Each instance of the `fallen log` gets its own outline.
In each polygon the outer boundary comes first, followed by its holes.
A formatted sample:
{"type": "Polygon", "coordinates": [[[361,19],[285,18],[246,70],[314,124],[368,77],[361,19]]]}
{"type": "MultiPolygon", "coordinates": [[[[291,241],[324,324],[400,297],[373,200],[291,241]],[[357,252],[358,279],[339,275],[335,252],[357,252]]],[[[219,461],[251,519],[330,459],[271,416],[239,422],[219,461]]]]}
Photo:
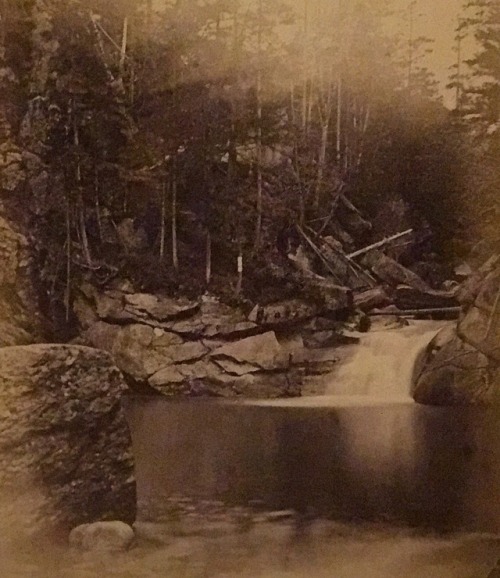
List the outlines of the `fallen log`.
{"type": "Polygon", "coordinates": [[[320,250],[314,243],[306,234],[300,226],[296,226],[298,231],[312,250],[320,259],[328,271],[334,278],[337,282],[341,282],[341,280],[332,266],[324,255],[320,250]]]}
{"type": "Polygon", "coordinates": [[[391,300],[383,288],[379,286],[356,294],[354,294],[353,302],[355,307],[361,309],[362,311],[367,312],[376,307],[382,307],[391,303],[391,300]]]}
{"type": "Polygon", "coordinates": [[[342,192],[338,197],[339,201],[335,213],[335,217],[343,229],[347,231],[351,235],[358,238],[362,237],[372,229],[372,224],[364,218],[361,213],[349,200],[342,192]]]}
{"type": "MultiPolygon", "coordinates": [[[[463,308],[459,307],[442,307],[440,308],[428,308],[414,309],[398,310],[396,313],[396,310],[391,310],[391,314],[401,316],[401,317],[408,316],[426,315],[439,314],[444,314],[449,315],[456,314],[457,318],[463,308]]],[[[369,313],[369,316],[380,316],[387,315],[387,311],[373,311],[369,313]]]]}
{"type": "Polygon", "coordinates": [[[399,285],[394,294],[394,302],[399,309],[424,309],[435,308],[458,307],[459,303],[457,300],[455,292],[442,291],[429,289],[425,290],[415,288],[404,285],[399,285]]]}
{"type": "Polygon", "coordinates": [[[364,256],[361,262],[362,266],[369,269],[382,281],[392,286],[402,285],[409,286],[424,292],[431,291],[430,286],[418,275],[401,265],[393,259],[387,256],[382,252],[378,250],[373,250],[364,256]]]}
{"type": "Polygon", "coordinates": [[[389,237],[387,237],[382,240],[347,255],[347,257],[351,259],[357,257],[366,253],[372,250],[383,246],[391,242],[409,234],[413,232],[413,229],[408,229],[408,230],[398,233],[389,237]]]}
{"type": "Polygon", "coordinates": [[[335,246],[331,237],[325,237],[323,240],[323,244],[322,249],[333,264],[345,272],[345,277],[344,284],[354,289],[365,287],[375,288],[377,282],[370,273],[366,271],[350,258],[340,249],[335,246]]]}

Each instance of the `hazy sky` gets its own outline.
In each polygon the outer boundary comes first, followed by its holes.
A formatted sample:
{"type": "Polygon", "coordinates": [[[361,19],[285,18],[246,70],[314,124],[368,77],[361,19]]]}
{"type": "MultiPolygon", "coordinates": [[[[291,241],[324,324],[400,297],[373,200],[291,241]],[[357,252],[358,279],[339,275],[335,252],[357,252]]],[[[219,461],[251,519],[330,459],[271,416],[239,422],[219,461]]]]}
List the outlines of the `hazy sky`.
{"type": "MultiPolygon", "coordinates": [[[[454,31],[460,9],[463,4],[463,0],[418,0],[418,12],[423,15],[416,20],[416,34],[424,35],[435,39],[434,52],[428,56],[428,67],[433,69],[440,81],[444,91],[444,85],[448,82],[449,68],[455,61],[456,57],[453,51],[455,31],[454,31]]],[[[465,42],[463,47],[466,57],[471,55],[472,49],[471,43],[465,42]]],[[[446,94],[445,98],[448,103],[454,94],[446,94]]],[[[407,0],[400,0],[403,6],[407,5],[407,0]]]]}

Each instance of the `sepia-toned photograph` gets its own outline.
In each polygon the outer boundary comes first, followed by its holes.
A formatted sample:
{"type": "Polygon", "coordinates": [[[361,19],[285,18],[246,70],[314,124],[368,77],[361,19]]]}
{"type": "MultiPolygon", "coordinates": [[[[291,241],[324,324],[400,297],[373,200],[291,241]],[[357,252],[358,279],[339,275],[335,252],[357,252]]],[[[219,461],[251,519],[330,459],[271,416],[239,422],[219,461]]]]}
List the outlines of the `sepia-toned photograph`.
{"type": "Polygon", "coordinates": [[[500,578],[500,0],[0,0],[0,577],[11,578],[500,578]]]}

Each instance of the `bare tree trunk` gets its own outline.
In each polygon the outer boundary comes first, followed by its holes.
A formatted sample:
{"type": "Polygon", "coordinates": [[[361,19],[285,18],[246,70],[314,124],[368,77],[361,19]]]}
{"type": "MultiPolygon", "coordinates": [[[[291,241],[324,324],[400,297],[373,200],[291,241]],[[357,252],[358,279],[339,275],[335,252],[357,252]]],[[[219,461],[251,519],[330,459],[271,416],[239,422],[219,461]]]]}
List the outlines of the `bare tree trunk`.
{"type": "Polygon", "coordinates": [[[416,0],[412,0],[408,6],[409,10],[409,27],[408,50],[408,59],[407,82],[407,88],[411,90],[412,82],[413,69],[414,49],[414,10],[416,4],[416,0]]]}
{"type": "Polygon", "coordinates": [[[295,142],[294,149],[294,155],[292,165],[294,168],[294,173],[296,180],[298,189],[299,197],[299,225],[303,226],[305,219],[305,193],[304,188],[301,177],[299,155],[297,142],[295,142]]]}
{"type": "Polygon", "coordinates": [[[461,101],[462,99],[462,86],[461,82],[462,74],[462,40],[466,37],[463,31],[467,24],[465,19],[459,17],[458,20],[456,40],[456,44],[457,60],[456,66],[457,70],[456,75],[456,82],[455,107],[457,111],[461,111],[462,105],[461,101]]]}
{"type": "Polygon", "coordinates": [[[255,250],[259,250],[261,243],[262,221],[262,149],[262,113],[261,90],[261,72],[259,69],[257,79],[257,144],[257,179],[256,220],[255,243],[255,250]]]}
{"type": "Polygon", "coordinates": [[[69,196],[67,196],[66,203],[66,219],[65,223],[66,227],[66,284],[64,300],[65,310],[65,316],[66,322],[69,322],[70,310],[71,286],[71,226],[70,203],[69,196]]]}
{"type": "Polygon", "coordinates": [[[130,88],[129,99],[130,105],[134,105],[135,99],[135,80],[136,82],[135,69],[132,61],[129,67],[130,69],[130,88]]]}
{"type": "Polygon", "coordinates": [[[238,275],[236,289],[236,294],[238,295],[240,294],[242,289],[243,269],[243,258],[241,246],[239,248],[239,252],[237,260],[237,271],[238,275]]]}
{"type": "Polygon", "coordinates": [[[321,141],[319,154],[318,161],[318,166],[316,186],[315,196],[314,203],[315,208],[319,207],[319,203],[322,189],[324,176],[324,171],[326,163],[326,156],[328,141],[328,135],[329,125],[328,121],[323,123],[321,133],[321,141]]]}
{"type": "Polygon", "coordinates": [[[123,23],[122,38],[120,56],[119,66],[120,76],[121,81],[123,81],[124,74],[125,68],[125,62],[127,49],[128,33],[128,19],[129,18],[125,17],[123,23]]]}
{"type": "Polygon", "coordinates": [[[86,229],[85,216],[85,209],[81,187],[78,187],[78,211],[79,227],[80,235],[82,243],[83,252],[85,260],[88,266],[92,266],[92,261],[86,229]]]}
{"type": "Polygon", "coordinates": [[[336,155],[337,165],[340,169],[341,161],[341,134],[342,112],[342,79],[339,73],[337,80],[337,109],[336,132],[336,155]]]}
{"type": "Polygon", "coordinates": [[[258,32],[257,36],[258,64],[256,88],[257,111],[257,137],[256,141],[257,165],[257,187],[256,210],[256,224],[254,248],[257,252],[261,244],[262,222],[262,52],[262,28],[261,28],[263,0],[259,0],[258,11],[259,15],[258,32]]]}
{"type": "Polygon", "coordinates": [[[177,228],[177,173],[176,164],[174,161],[174,166],[172,178],[171,192],[172,198],[172,210],[171,223],[172,245],[172,263],[175,270],[177,271],[179,267],[178,256],[177,228]]]}
{"type": "Polygon", "coordinates": [[[302,82],[303,86],[302,91],[302,130],[305,135],[308,131],[308,72],[309,68],[308,55],[308,38],[309,26],[308,3],[309,0],[304,0],[304,17],[303,40],[303,75],[302,82]]]}
{"type": "Polygon", "coordinates": [[[75,117],[73,120],[73,139],[75,147],[75,153],[77,158],[76,167],[76,183],[78,199],[78,219],[79,231],[84,257],[87,265],[91,266],[92,262],[86,229],[85,216],[85,208],[82,191],[81,174],[81,167],[78,148],[79,146],[79,130],[75,117]]]}
{"type": "Polygon", "coordinates": [[[0,48],[5,49],[5,44],[7,25],[7,0],[1,0],[0,5],[0,48]]]}
{"type": "Polygon", "coordinates": [[[361,165],[363,155],[364,151],[365,140],[366,134],[368,127],[370,115],[370,109],[371,108],[367,107],[362,127],[362,131],[360,141],[357,160],[356,167],[356,171],[359,172],[361,165]]]}
{"type": "Polygon", "coordinates": [[[94,169],[95,173],[94,174],[94,183],[95,203],[96,219],[98,230],[99,239],[102,244],[103,240],[103,228],[102,223],[100,202],[99,193],[99,176],[97,164],[94,169]]]}
{"type": "Polygon", "coordinates": [[[164,178],[162,182],[161,197],[161,215],[160,238],[160,260],[163,261],[165,249],[166,227],[166,205],[167,189],[165,180],[164,178]]]}
{"type": "Polygon", "coordinates": [[[206,267],[205,274],[206,284],[209,285],[211,280],[211,250],[212,246],[211,235],[209,230],[207,230],[206,241],[206,267]]]}

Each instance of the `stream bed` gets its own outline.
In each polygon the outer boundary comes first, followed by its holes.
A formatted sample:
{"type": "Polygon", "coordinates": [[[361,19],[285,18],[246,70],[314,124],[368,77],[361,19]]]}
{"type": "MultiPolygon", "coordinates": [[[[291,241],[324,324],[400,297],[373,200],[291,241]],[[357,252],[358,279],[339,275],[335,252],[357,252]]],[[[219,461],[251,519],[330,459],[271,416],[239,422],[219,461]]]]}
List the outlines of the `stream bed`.
{"type": "Polygon", "coordinates": [[[72,552],[66,548],[16,548],[0,552],[0,574],[6,578],[101,578],[105,576],[124,578],[357,578],[364,576],[373,578],[487,578],[500,556],[500,538],[484,534],[454,534],[440,535],[384,525],[344,524],[336,522],[316,521],[298,532],[285,521],[264,523],[248,532],[226,536],[198,537],[177,537],[167,544],[140,543],[128,552],[115,554],[84,554],[72,552]]]}

